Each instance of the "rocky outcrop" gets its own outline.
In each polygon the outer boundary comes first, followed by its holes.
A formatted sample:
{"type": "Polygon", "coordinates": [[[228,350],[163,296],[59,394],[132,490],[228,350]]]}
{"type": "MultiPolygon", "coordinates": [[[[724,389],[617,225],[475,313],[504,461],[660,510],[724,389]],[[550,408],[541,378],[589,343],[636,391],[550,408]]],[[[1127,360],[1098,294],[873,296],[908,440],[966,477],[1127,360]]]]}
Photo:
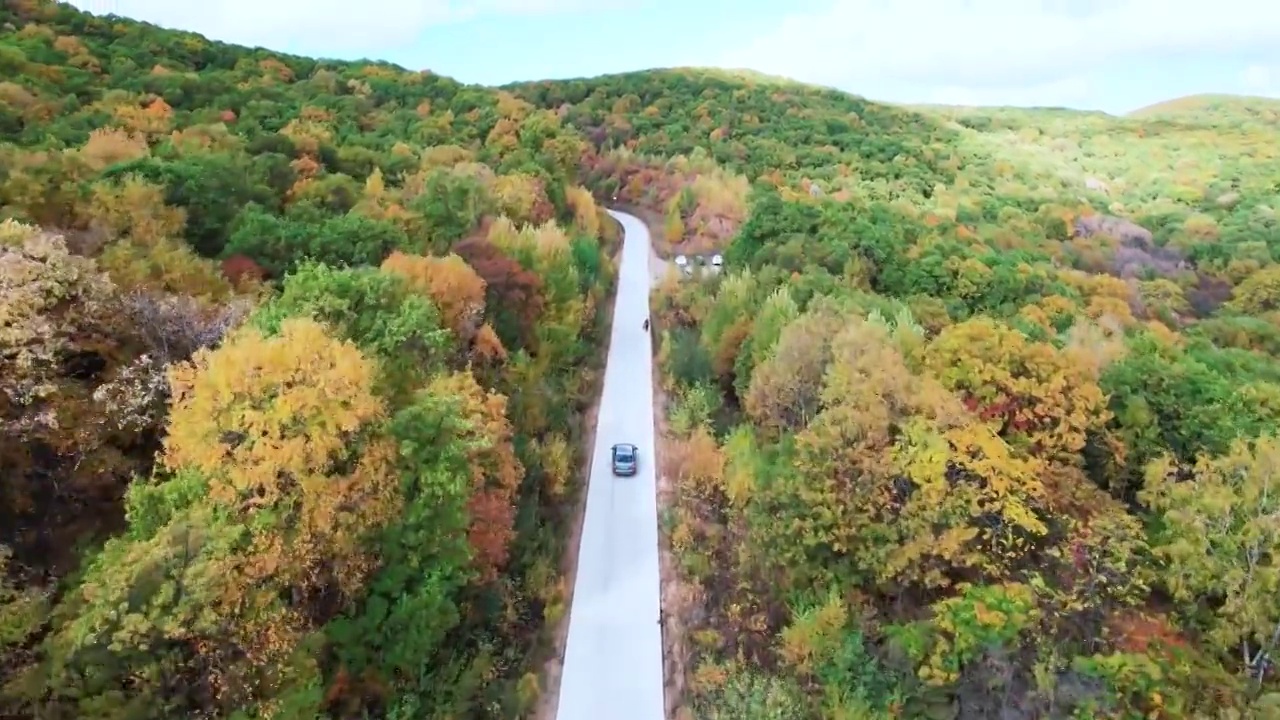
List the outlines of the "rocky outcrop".
{"type": "Polygon", "coordinates": [[[1152,246],[1154,237],[1150,231],[1131,221],[1110,215],[1088,215],[1076,218],[1074,225],[1074,233],[1076,237],[1085,238],[1103,235],[1117,239],[1126,245],[1140,244],[1144,246],[1152,246]]]}
{"type": "Polygon", "coordinates": [[[1089,215],[1078,217],[1074,223],[1074,236],[1078,238],[1106,237],[1118,242],[1112,262],[1112,272],[1122,277],[1135,277],[1146,271],[1152,271],[1161,276],[1171,276],[1190,267],[1180,253],[1166,247],[1156,246],[1152,232],[1130,220],[1108,215],[1089,215]]]}

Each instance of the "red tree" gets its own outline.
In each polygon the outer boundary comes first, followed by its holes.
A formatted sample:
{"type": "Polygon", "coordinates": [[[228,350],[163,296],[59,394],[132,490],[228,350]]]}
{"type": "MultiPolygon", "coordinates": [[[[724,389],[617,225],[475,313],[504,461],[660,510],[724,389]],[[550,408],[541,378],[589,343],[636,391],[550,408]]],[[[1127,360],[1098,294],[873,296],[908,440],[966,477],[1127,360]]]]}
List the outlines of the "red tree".
{"type": "Polygon", "coordinates": [[[505,347],[512,350],[523,348],[534,353],[536,340],[535,328],[544,311],[545,297],[541,278],[524,268],[487,239],[472,237],[459,242],[452,251],[463,258],[486,283],[486,314],[505,347]]]}

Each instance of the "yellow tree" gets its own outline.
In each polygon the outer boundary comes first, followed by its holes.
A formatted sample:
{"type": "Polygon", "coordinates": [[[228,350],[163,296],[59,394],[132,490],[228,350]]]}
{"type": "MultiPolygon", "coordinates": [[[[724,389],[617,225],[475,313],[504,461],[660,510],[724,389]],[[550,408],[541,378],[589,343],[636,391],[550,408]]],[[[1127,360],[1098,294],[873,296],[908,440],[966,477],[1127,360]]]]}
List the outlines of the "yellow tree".
{"type": "Polygon", "coordinates": [[[108,240],[99,262],[118,285],[126,289],[145,289],[222,299],[232,293],[232,287],[216,263],[196,255],[182,238],[186,219],[185,210],[165,204],[163,188],[130,174],[119,183],[99,182],[92,185],[89,216],[94,225],[106,232],[108,240]]]}
{"type": "Polygon", "coordinates": [[[1234,297],[1228,304],[1229,308],[1238,312],[1250,314],[1258,314],[1280,309],[1280,265],[1271,265],[1256,272],[1248,277],[1235,288],[1234,297]]]}
{"type": "Polygon", "coordinates": [[[365,183],[361,197],[352,210],[368,217],[395,222],[403,226],[407,224],[411,218],[410,214],[400,203],[396,193],[387,189],[385,179],[380,168],[375,167],[365,183]]]}
{"type": "Polygon", "coordinates": [[[933,340],[926,351],[925,366],[937,376],[947,388],[959,393],[968,407],[1004,438],[1027,444],[1033,452],[1047,456],[1076,453],[1084,446],[1087,431],[1103,426],[1109,417],[1105,397],[1090,371],[1093,365],[1048,343],[1033,341],[1016,329],[990,318],[980,317],[946,328],[933,340]]]}
{"type": "Polygon", "coordinates": [[[164,189],[135,175],[129,175],[120,183],[102,182],[96,183],[91,187],[90,218],[113,239],[126,237],[145,245],[152,245],[162,239],[180,236],[185,225],[186,218],[184,209],[165,205],[164,189]]]}
{"type": "Polygon", "coordinates": [[[386,433],[384,405],[373,393],[378,368],[351,343],[335,340],[313,319],[286,319],[278,335],[266,337],[248,326],[215,351],[205,351],[171,369],[172,396],[169,431],[161,458],[166,474],[132,485],[129,500],[130,532],[109,542],[87,570],[79,592],[70,598],[75,619],[56,636],[55,692],[83,696],[82,702],[113,703],[110,688],[126,681],[145,697],[163,693],[172,711],[185,716],[226,714],[235,709],[255,707],[259,716],[272,717],[290,692],[301,692],[319,680],[317,655],[305,641],[359,595],[379,560],[372,534],[397,517],[402,506],[394,440],[386,433]],[[89,684],[80,680],[83,667],[91,667],[109,681],[89,684]],[[209,688],[207,693],[175,693],[163,685],[209,688]]]}
{"type": "Polygon", "coordinates": [[[392,516],[398,504],[396,479],[390,471],[394,447],[377,434],[386,409],[373,392],[378,367],[353,344],[332,339],[321,324],[308,319],[284,320],[278,336],[265,337],[250,326],[214,352],[204,351],[170,371],[173,399],[162,461],[166,468],[196,470],[209,479],[209,501],[244,519],[255,530],[252,545],[239,567],[250,587],[270,580],[300,587],[334,584],[351,592],[370,569],[374,560],[361,552],[361,533],[392,516]]]}
{"type": "Polygon", "coordinates": [[[477,335],[484,317],[486,284],[465,260],[453,253],[442,258],[405,254],[397,251],[388,256],[381,266],[383,271],[403,277],[415,290],[428,296],[437,305],[446,324],[456,334],[463,348],[467,347],[477,335]]]}
{"type": "Polygon", "coordinates": [[[542,180],[526,174],[499,175],[492,183],[491,191],[500,211],[518,225],[529,224],[539,225],[546,222],[554,217],[555,211],[547,196],[542,180]]]}
{"type": "Polygon", "coordinates": [[[168,133],[172,127],[173,117],[172,108],[161,98],[157,97],[144,105],[121,103],[114,107],[114,119],[128,131],[140,133],[150,137],[157,137],[168,133]]]}
{"type": "Polygon", "coordinates": [[[566,196],[567,202],[574,214],[574,223],[581,232],[590,237],[595,238],[600,236],[601,220],[601,212],[590,192],[581,186],[573,186],[566,189],[566,196]]]}
{"type": "Polygon", "coordinates": [[[78,156],[93,169],[100,170],[114,164],[148,156],[150,151],[146,138],[142,135],[115,128],[100,128],[90,132],[89,137],[84,146],[77,151],[78,156]]]}
{"type": "Polygon", "coordinates": [[[1035,463],[1018,459],[989,428],[975,420],[962,403],[931,377],[913,375],[884,324],[854,319],[832,341],[831,358],[822,393],[823,410],[797,438],[796,478],[787,480],[795,499],[781,502],[781,521],[771,542],[786,565],[819,582],[838,580],[841,566],[889,585],[947,586],[961,572],[999,579],[1015,566],[1029,542],[1046,531],[1036,512],[1042,493],[1035,463]],[[840,563],[814,562],[831,553],[843,559],[840,563]]]}

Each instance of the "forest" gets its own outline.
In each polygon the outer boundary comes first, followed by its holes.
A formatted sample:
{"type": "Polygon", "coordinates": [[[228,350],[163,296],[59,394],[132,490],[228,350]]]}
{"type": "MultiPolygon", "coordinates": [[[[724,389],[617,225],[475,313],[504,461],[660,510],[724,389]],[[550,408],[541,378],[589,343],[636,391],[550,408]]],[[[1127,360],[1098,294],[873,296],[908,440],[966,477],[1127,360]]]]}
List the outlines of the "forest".
{"type": "Polygon", "coordinates": [[[1280,102],[1226,97],[1188,97],[1122,117],[1055,109],[897,107],[765,76],[685,69],[516,85],[508,89],[539,107],[558,110],[597,150],[582,168],[589,187],[644,211],[668,248],[725,252],[726,273],[697,283],[669,277],[652,299],[666,407],[662,461],[670,483],[660,522],[677,577],[664,588],[668,657],[683,719],[1052,718],[1280,718],[1275,659],[1280,633],[1280,363],[1280,102]]]}
{"type": "Polygon", "coordinates": [[[664,587],[668,664],[678,720],[1280,719],[1275,657],[1280,639],[1280,437],[1280,101],[1189,97],[1121,117],[1056,109],[901,107],[753,73],[684,69],[482,88],[384,63],[317,60],[240,47],[42,0],[4,0],[0,35],[0,717],[129,720],[180,718],[534,718],[570,586],[562,564],[580,494],[620,240],[606,203],[644,216],[662,253],[724,251],[727,272],[699,283],[668,277],[652,298],[661,380],[661,531],[676,572],[664,587]]]}
{"type": "Polygon", "coordinates": [[[150,718],[510,718],[526,716],[542,691],[538,672],[568,599],[561,563],[579,492],[586,434],[582,415],[597,394],[618,241],[616,225],[576,180],[585,141],[557,117],[511,95],[385,64],[320,61],[231,46],[113,16],[97,17],[45,0],[5,0],[0,16],[0,711],[4,718],[144,720],[150,718]]]}

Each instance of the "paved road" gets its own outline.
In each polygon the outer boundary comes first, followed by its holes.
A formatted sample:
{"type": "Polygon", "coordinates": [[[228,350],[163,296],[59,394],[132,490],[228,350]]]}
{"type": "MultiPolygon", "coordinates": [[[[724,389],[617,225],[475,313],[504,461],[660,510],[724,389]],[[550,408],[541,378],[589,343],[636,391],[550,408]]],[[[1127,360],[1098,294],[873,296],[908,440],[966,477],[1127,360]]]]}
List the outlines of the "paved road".
{"type": "Polygon", "coordinates": [[[595,441],[559,697],[557,720],[664,720],[663,662],[659,621],[660,590],[655,472],[651,337],[641,326],[648,314],[650,279],[650,240],[646,225],[631,215],[610,211],[623,225],[625,235],[613,323],[595,441]],[[610,448],[616,442],[631,442],[639,447],[639,467],[636,476],[620,478],[612,476],[610,448]]]}

